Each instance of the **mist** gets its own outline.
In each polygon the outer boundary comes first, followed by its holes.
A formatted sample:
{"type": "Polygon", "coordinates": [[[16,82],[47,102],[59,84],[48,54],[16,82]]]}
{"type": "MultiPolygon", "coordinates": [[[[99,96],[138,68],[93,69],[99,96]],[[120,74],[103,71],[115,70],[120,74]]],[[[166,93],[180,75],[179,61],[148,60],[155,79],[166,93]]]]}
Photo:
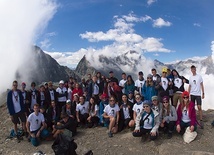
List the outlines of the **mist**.
{"type": "Polygon", "coordinates": [[[36,63],[33,57],[32,49],[37,39],[42,33],[53,16],[57,10],[57,5],[55,0],[0,0],[0,19],[1,23],[0,28],[0,53],[1,57],[0,66],[0,78],[1,76],[0,85],[0,94],[8,89],[12,88],[12,82],[19,76],[19,84],[24,81],[28,83],[32,81],[30,81],[30,72],[36,68],[36,63]]]}

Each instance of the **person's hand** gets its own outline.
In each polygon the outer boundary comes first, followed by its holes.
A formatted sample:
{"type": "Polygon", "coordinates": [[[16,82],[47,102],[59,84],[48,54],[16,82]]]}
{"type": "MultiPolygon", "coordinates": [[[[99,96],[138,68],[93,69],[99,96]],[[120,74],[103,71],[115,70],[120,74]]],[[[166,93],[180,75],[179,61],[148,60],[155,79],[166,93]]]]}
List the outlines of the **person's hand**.
{"type": "Polygon", "coordinates": [[[164,127],[164,123],[161,123],[160,126],[163,127],[164,127]]]}
{"type": "Polygon", "coordinates": [[[156,136],[156,132],[150,132],[151,136],[156,136]]]}
{"type": "Polygon", "coordinates": [[[12,122],[14,120],[13,116],[10,116],[12,122]]]}
{"type": "Polygon", "coordinates": [[[180,126],[181,125],[177,125],[176,129],[178,133],[179,133],[181,129],[180,126]]]}
{"type": "Polygon", "coordinates": [[[77,122],[80,122],[80,119],[78,117],[77,122]]]}
{"type": "Polygon", "coordinates": [[[204,92],[202,95],[202,99],[206,98],[205,97],[204,92]]]}
{"type": "Polygon", "coordinates": [[[190,131],[193,132],[194,130],[194,126],[192,126],[194,125],[190,126],[190,131]]]}
{"type": "Polygon", "coordinates": [[[89,121],[90,123],[91,117],[90,115],[87,119],[87,121],[89,121]]]}
{"type": "Polygon", "coordinates": [[[39,130],[36,135],[37,138],[41,137],[40,136],[41,131],[39,130]]]}
{"type": "Polygon", "coordinates": [[[140,130],[134,130],[135,134],[136,133],[140,132],[140,130]]]}
{"type": "Polygon", "coordinates": [[[35,138],[35,134],[31,133],[30,132],[30,136],[33,138],[35,138]]]}

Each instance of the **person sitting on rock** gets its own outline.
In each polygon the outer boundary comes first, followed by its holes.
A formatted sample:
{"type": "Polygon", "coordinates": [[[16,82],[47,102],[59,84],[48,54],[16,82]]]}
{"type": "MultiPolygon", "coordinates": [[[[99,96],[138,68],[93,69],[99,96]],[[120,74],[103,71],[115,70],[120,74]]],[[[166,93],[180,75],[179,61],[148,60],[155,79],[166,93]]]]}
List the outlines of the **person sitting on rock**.
{"type": "Polygon", "coordinates": [[[195,106],[194,102],[190,101],[189,98],[189,92],[185,91],[182,94],[183,102],[179,104],[177,111],[177,114],[178,118],[176,122],[176,128],[177,132],[183,135],[187,127],[190,127],[191,132],[195,131],[197,128],[196,113],[195,106]]]}
{"type": "Polygon", "coordinates": [[[56,138],[58,134],[62,133],[63,134],[67,136],[72,137],[75,135],[76,135],[77,130],[76,129],[76,123],[74,119],[75,118],[69,117],[69,115],[68,114],[63,112],[62,114],[61,112],[61,119],[60,121],[55,124],[57,125],[53,125],[53,129],[52,134],[53,134],[53,138],[56,138]]]}
{"type": "Polygon", "coordinates": [[[168,139],[172,138],[172,134],[175,128],[175,124],[177,120],[177,113],[175,107],[169,104],[169,97],[165,96],[164,98],[163,96],[163,102],[162,100],[163,105],[162,110],[160,112],[160,120],[161,124],[160,125],[160,129],[162,129],[165,133],[169,134],[167,136],[168,139]]]}
{"type": "Polygon", "coordinates": [[[77,104],[76,109],[76,115],[77,121],[80,126],[81,127],[85,125],[87,125],[87,119],[89,115],[89,102],[87,101],[85,101],[85,97],[84,96],[80,96],[79,100],[80,100],[79,104],[77,104]]]}
{"type": "Polygon", "coordinates": [[[96,102],[96,99],[93,97],[91,97],[89,101],[89,117],[87,118],[88,124],[88,126],[89,128],[98,126],[99,120],[99,108],[96,102]]]}
{"type": "Polygon", "coordinates": [[[145,100],[143,104],[143,106],[144,110],[142,112],[137,115],[136,120],[136,124],[135,129],[133,133],[134,138],[135,137],[139,137],[143,136],[142,139],[142,141],[146,141],[147,139],[147,135],[149,135],[150,139],[151,140],[155,140],[157,138],[158,134],[158,130],[160,123],[159,113],[158,112],[151,109],[151,101],[147,100],[145,100]]]}
{"type": "Polygon", "coordinates": [[[161,110],[163,105],[162,104],[160,101],[159,103],[158,96],[152,96],[152,107],[151,108],[159,113],[160,113],[161,110]]]}
{"type": "Polygon", "coordinates": [[[52,129],[52,127],[58,120],[59,122],[60,116],[60,112],[59,108],[56,104],[54,100],[53,102],[52,100],[51,105],[47,110],[46,116],[47,120],[46,118],[47,122],[46,121],[47,125],[47,129],[48,128],[52,129]]]}
{"type": "Polygon", "coordinates": [[[104,122],[107,124],[109,124],[108,129],[109,129],[108,134],[109,137],[113,137],[113,133],[114,135],[118,130],[119,116],[119,112],[120,110],[118,104],[116,104],[116,100],[114,96],[111,96],[109,99],[109,104],[105,107],[103,115],[104,119],[104,122]]]}
{"type": "Polygon", "coordinates": [[[26,124],[27,130],[30,136],[29,139],[33,145],[34,146],[38,146],[39,144],[40,138],[44,138],[43,139],[48,137],[49,135],[49,134],[48,130],[46,130],[46,126],[47,126],[45,122],[44,115],[38,111],[40,110],[39,107],[39,103],[38,105],[37,103],[33,105],[33,108],[34,112],[29,115],[27,119],[27,123],[26,124]]]}

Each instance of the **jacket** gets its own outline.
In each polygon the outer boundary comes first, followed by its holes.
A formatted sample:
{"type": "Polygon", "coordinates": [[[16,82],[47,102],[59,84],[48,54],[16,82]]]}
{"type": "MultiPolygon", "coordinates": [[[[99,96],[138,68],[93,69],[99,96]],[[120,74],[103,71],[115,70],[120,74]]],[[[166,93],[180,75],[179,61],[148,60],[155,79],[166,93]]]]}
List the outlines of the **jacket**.
{"type": "MultiPolygon", "coordinates": [[[[197,121],[196,120],[196,115],[195,104],[191,101],[190,100],[188,111],[189,117],[191,121],[190,122],[190,126],[191,126],[194,125],[192,126],[196,125],[197,121]]],[[[181,105],[183,104],[179,104],[179,106],[177,110],[177,114],[178,118],[176,124],[177,125],[179,125],[181,123],[182,119],[182,111],[181,107],[182,109],[181,105]]]]}
{"type": "MultiPolygon", "coordinates": [[[[12,95],[13,91],[12,90],[8,92],[7,99],[7,107],[10,115],[12,115],[16,114],[14,108],[13,101],[12,97],[13,99],[12,95]]],[[[17,90],[19,96],[20,102],[21,112],[25,112],[24,102],[22,94],[20,90],[17,90]]]]}
{"type": "Polygon", "coordinates": [[[170,105],[170,112],[168,116],[165,114],[163,114],[163,110],[160,110],[160,121],[161,123],[163,119],[164,120],[168,123],[171,121],[177,121],[177,113],[175,107],[170,105]]]}
{"type": "MultiPolygon", "coordinates": [[[[153,125],[151,132],[158,132],[158,130],[160,123],[159,113],[158,112],[151,109],[151,115],[153,118],[153,122],[154,120],[153,125]]],[[[135,129],[136,130],[140,130],[141,126],[140,128],[141,125],[140,124],[141,119],[147,114],[145,113],[147,112],[143,111],[137,115],[135,123],[136,124],[135,129]]]]}

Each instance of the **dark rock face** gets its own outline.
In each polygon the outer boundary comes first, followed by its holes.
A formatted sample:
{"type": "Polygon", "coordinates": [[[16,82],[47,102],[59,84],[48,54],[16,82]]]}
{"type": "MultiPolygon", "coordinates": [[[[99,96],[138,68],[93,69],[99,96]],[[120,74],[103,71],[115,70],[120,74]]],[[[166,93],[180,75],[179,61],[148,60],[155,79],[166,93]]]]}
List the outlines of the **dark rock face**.
{"type": "MultiPolygon", "coordinates": [[[[61,80],[68,80],[70,76],[76,77],[76,74],[72,70],[67,67],[62,66],[58,64],[58,62],[49,55],[44,53],[39,47],[35,46],[36,47],[33,47],[32,51],[30,51],[33,56],[34,59],[33,60],[34,62],[29,61],[28,64],[32,64],[31,63],[35,64],[35,68],[33,68],[30,72],[29,79],[32,81],[34,81],[39,84],[45,81],[53,81],[57,82],[61,80]]],[[[17,75],[20,75],[19,71],[17,71],[17,75]]]]}

